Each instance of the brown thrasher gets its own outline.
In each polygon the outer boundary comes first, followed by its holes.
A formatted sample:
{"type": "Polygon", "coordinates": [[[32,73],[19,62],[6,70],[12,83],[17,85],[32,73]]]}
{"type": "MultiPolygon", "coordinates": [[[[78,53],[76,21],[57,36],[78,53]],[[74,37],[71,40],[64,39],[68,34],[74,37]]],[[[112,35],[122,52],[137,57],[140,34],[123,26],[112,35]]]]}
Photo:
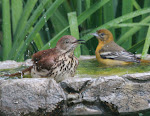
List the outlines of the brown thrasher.
{"type": "Polygon", "coordinates": [[[3,76],[15,76],[23,74],[26,72],[30,72],[32,77],[38,78],[43,77],[49,77],[54,79],[58,82],[62,81],[63,80],[68,77],[73,77],[75,73],[77,67],[79,63],[77,58],[74,55],[74,50],[78,44],[81,44],[83,40],[78,40],[72,36],[70,35],[65,35],[67,36],[63,36],[57,43],[56,47],[51,49],[43,50],[36,53],[32,55],[33,66],[30,67],[24,70],[20,73],[21,72],[17,73],[8,75],[0,75],[3,76]]]}

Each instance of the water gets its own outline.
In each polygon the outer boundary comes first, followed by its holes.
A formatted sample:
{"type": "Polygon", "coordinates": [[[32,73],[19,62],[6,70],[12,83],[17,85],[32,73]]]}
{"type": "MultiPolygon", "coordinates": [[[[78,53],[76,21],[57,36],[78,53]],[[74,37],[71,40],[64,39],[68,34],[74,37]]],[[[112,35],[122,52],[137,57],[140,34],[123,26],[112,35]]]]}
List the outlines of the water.
{"type": "MultiPolygon", "coordinates": [[[[125,74],[138,73],[149,72],[150,70],[150,64],[135,64],[120,66],[108,66],[101,64],[98,63],[96,59],[91,59],[89,60],[81,60],[79,61],[79,65],[77,69],[76,75],[80,77],[87,77],[87,75],[90,77],[97,78],[95,77],[103,76],[107,76],[116,75],[120,76],[125,74]]],[[[26,68],[25,66],[22,66],[14,69],[10,69],[0,70],[0,75],[6,74],[10,74],[18,72],[26,68]]],[[[31,78],[31,76],[29,75],[25,75],[25,78],[31,78]]],[[[15,77],[13,78],[17,78],[19,77],[15,77]]],[[[6,78],[9,79],[9,77],[6,78]]],[[[12,80],[12,77],[11,78],[12,80]]]]}
{"type": "MultiPolygon", "coordinates": [[[[0,70],[0,75],[9,74],[11,74],[22,71],[23,69],[28,68],[26,66],[22,66],[17,68],[11,69],[6,69],[0,70]]],[[[31,76],[29,75],[23,75],[25,76],[16,77],[18,76],[13,77],[3,76],[5,77],[0,77],[0,79],[6,79],[4,80],[11,79],[16,79],[21,78],[19,79],[24,78],[31,78],[31,76]]]]}
{"type": "Polygon", "coordinates": [[[150,64],[141,64],[143,63],[139,64],[133,64],[121,66],[108,66],[101,64],[98,63],[96,59],[91,59],[89,60],[85,60],[79,61],[79,65],[77,69],[77,73],[80,74],[87,75],[91,75],[93,77],[105,76],[116,75],[120,76],[126,74],[137,73],[141,73],[150,71],[150,64]]]}

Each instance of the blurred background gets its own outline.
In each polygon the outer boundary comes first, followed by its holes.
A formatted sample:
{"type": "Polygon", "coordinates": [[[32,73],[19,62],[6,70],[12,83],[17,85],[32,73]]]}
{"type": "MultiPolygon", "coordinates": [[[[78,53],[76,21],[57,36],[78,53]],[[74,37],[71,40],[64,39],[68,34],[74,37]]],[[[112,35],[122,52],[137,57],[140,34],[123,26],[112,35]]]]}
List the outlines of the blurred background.
{"type": "Polygon", "coordinates": [[[105,28],[110,30],[113,34],[115,42],[129,51],[133,53],[141,54],[144,58],[148,52],[149,54],[150,34],[149,24],[150,20],[150,0],[0,0],[0,60],[10,60],[23,61],[29,58],[31,58],[32,54],[38,51],[55,47],[58,40],[64,35],[72,35],[78,39],[82,39],[86,40],[86,44],[78,47],[74,54],[78,57],[81,55],[94,55],[98,43],[96,38],[89,34],[101,29],[105,28]]]}

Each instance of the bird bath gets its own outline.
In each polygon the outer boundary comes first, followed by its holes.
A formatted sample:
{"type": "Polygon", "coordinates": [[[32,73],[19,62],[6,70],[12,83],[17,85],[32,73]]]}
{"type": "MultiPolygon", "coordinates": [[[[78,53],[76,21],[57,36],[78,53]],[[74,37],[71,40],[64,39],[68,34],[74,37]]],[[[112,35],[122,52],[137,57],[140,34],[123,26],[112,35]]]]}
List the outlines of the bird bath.
{"type": "MultiPolygon", "coordinates": [[[[75,77],[79,77],[83,78],[88,76],[94,78],[101,76],[109,76],[116,75],[121,76],[125,74],[141,73],[148,72],[150,71],[150,64],[139,64],[137,63],[129,65],[119,66],[108,66],[101,64],[98,63],[95,57],[96,56],[81,56],[79,59],[79,65],[77,69],[75,77]]],[[[25,62],[18,62],[20,63],[13,61],[8,61],[0,62],[0,75],[5,74],[11,74],[22,70],[29,66],[33,65],[30,59],[25,62]]],[[[25,75],[25,78],[31,78],[30,75],[25,75]]],[[[148,61],[150,58],[150,56],[148,56],[147,59],[148,61]]],[[[19,77],[14,77],[17,78],[19,77]]],[[[9,78],[8,76],[7,78],[9,78]]]]}
{"type": "MultiPolygon", "coordinates": [[[[95,56],[81,56],[80,59],[78,68],[75,77],[64,81],[58,84],[52,80],[48,80],[45,78],[32,78],[28,75],[23,79],[18,79],[18,77],[12,77],[14,78],[2,77],[0,79],[0,88],[1,94],[0,101],[2,105],[0,107],[0,112],[4,110],[7,106],[8,108],[3,114],[11,114],[15,115],[20,111],[19,108],[23,108],[22,112],[29,114],[33,111],[35,115],[40,110],[47,108],[47,112],[53,111],[57,112],[58,108],[57,104],[61,104],[60,108],[61,106],[68,103],[67,110],[65,110],[66,115],[95,115],[111,113],[118,115],[118,111],[122,115],[135,115],[133,114],[140,115],[149,116],[150,114],[150,72],[149,74],[150,68],[150,64],[137,64],[122,66],[112,66],[110,67],[97,63],[95,56]],[[50,104],[54,101],[56,101],[56,105],[52,106],[47,105],[47,102],[50,104]],[[44,102],[43,97],[46,99],[53,99],[49,101],[44,102]],[[36,103],[38,99],[38,107],[36,103]],[[15,109],[12,107],[10,107],[15,105],[15,109]],[[24,106],[32,106],[32,108],[24,106]],[[12,95],[14,97],[9,97],[12,95]],[[41,109],[36,109],[39,107],[41,109]],[[49,93],[46,92],[49,91],[49,93]]],[[[18,63],[14,61],[8,61],[0,62],[0,75],[3,74],[14,73],[23,69],[32,64],[30,59],[26,61],[18,63]]],[[[146,58],[149,59],[149,56],[146,58]]]]}

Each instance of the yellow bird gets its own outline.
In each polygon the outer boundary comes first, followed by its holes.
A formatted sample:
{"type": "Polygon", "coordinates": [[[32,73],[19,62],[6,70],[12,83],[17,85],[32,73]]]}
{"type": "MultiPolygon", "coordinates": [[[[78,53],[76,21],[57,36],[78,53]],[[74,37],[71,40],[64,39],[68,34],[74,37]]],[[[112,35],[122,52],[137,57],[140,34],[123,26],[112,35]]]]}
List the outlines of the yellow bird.
{"type": "Polygon", "coordinates": [[[101,29],[96,32],[97,33],[92,33],[92,35],[96,36],[97,40],[98,38],[98,42],[99,42],[95,52],[97,60],[97,61],[106,65],[124,65],[134,63],[138,63],[142,62],[145,63],[149,63],[150,61],[146,60],[142,60],[138,57],[131,53],[126,51],[125,49],[118,45],[114,42],[112,33],[109,30],[105,29],[101,29]]]}

